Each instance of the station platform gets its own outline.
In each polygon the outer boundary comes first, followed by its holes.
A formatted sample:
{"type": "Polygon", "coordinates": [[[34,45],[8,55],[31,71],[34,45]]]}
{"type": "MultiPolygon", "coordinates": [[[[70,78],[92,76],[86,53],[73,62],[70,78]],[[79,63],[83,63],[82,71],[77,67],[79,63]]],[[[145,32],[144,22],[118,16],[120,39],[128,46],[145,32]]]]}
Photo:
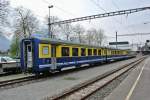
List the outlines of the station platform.
{"type": "Polygon", "coordinates": [[[126,78],[119,86],[115,89],[114,90],[110,95],[105,98],[105,100],[150,100],[150,57],[148,57],[145,61],[138,65],[126,78]]]}
{"type": "Polygon", "coordinates": [[[33,76],[33,74],[13,74],[15,75],[11,75],[0,77],[0,82],[5,81],[7,81],[21,78],[25,78],[31,76],[33,76]]]}

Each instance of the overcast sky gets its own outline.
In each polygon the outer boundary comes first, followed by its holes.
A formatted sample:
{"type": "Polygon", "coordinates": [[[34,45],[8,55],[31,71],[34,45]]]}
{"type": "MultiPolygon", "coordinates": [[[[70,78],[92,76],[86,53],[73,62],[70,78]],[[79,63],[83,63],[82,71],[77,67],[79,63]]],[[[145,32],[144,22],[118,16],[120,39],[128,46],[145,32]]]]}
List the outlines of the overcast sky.
{"type": "MultiPolygon", "coordinates": [[[[112,11],[128,9],[132,8],[136,8],[141,7],[150,6],[150,0],[10,0],[11,2],[11,6],[15,7],[20,6],[24,6],[24,7],[32,10],[35,14],[41,21],[47,14],[48,16],[48,5],[51,4],[55,6],[52,8],[51,9],[51,15],[53,16],[57,16],[63,20],[72,18],[85,16],[90,15],[103,13],[112,11]]],[[[97,19],[88,21],[78,22],[79,23],[83,25],[87,29],[91,27],[100,28],[104,29],[106,35],[109,36],[115,36],[115,32],[118,31],[118,34],[122,34],[141,33],[150,32],[150,23],[150,10],[145,10],[147,11],[138,12],[133,14],[127,15],[118,16],[105,18],[97,19]],[[149,24],[144,24],[144,23],[148,23],[149,24]]],[[[146,39],[150,39],[150,35],[146,35],[148,36],[141,36],[123,37],[119,37],[118,40],[121,41],[127,41],[135,43],[140,42],[145,42],[146,39]]],[[[115,41],[115,38],[108,38],[108,41],[115,41]]]]}

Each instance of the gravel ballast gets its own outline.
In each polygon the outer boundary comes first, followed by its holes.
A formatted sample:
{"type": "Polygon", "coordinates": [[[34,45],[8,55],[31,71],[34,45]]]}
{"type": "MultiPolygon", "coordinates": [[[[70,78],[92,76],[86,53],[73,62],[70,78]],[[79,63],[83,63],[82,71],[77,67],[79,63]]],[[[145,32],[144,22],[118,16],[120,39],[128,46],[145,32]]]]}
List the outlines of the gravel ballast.
{"type": "Polygon", "coordinates": [[[97,91],[87,98],[85,99],[88,100],[105,100],[105,96],[106,97],[111,94],[109,93],[113,93],[114,90],[130,75],[130,73],[139,68],[141,64],[142,64],[144,63],[140,63],[139,65],[132,68],[120,76],[118,77],[107,85],[105,86],[101,89],[97,91]]]}

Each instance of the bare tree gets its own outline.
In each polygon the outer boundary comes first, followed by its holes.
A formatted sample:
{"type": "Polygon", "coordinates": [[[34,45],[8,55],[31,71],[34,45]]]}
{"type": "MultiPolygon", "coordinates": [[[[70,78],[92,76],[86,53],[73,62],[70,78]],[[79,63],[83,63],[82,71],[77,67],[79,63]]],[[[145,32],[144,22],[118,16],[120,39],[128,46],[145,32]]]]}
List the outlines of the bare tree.
{"type": "Polygon", "coordinates": [[[4,0],[0,0],[0,35],[2,35],[3,31],[3,27],[6,25],[8,25],[8,19],[7,19],[9,11],[9,1],[4,0]]]}
{"type": "Polygon", "coordinates": [[[87,29],[86,36],[87,43],[91,45],[91,44],[96,45],[97,45],[101,46],[105,39],[104,30],[103,30],[99,28],[98,30],[94,28],[92,28],[88,30],[87,29]]]}
{"type": "MultiPolygon", "coordinates": [[[[54,38],[57,38],[58,34],[60,30],[60,29],[59,25],[51,25],[51,31],[54,38]]],[[[61,20],[56,16],[52,16],[50,17],[51,23],[61,20]]]]}
{"type": "Polygon", "coordinates": [[[100,46],[101,46],[104,41],[106,38],[106,36],[104,34],[104,30],[99,28],[96,32],[94,36],[95,43],[100,46]]]}
{"type": "Polygon", "coordinates": [[[4,24],[6,22],[8,13],[9,13],[9,1],[4,0],[0,0],[0,23],[4,24]]]}
{"type": "Polygon", "coordinates": [[[86,39],[88,44],[91,45],[94,41],[94,36],[97,31],[95,28],[90,28],[92,29],[87,30],[86,35],[86,39]]]}
{"type": "Polygon", "coordinates": [[[31,11],[31,10],[21,7],[19,7],[15,9],[16,13],[15,12],[16,19],[15,28],[17,32],[23,33],[24,38],[25,37],[30,36],[32,36],[30,35],[38,30],[38,20],[37,19],[31,11]]]}
{"type": "Polygon", "coordinates": [[[85,31],[84,27],[79,24],[75,25],[77,26],[74,26],[73,30],[75,33],[76,34],[77,34],[79,42],[82,43],[82,37],[85,31]]]}
{"type": "Polygon", "coordinates": [[[73,26],[72,28],[71,24],[62,24],[64,25],[60,25],[61,30],[64,34],[66,36],[66,40],[69,40],[70,38],[70,36],[73,32],[73,26]]]}
{"type": "MultiPolygon", "coordinates": [[[[51,30],[50,30],[53,36],[53,38],[58,38],[58,34],[60,31],[60,25],[51,25],[51,30]]],[[[47,33],[47,37],[50,37],[48,26],[48,16],[46,16],[44,22],[44,26],[43,24],[40,30],[43,32],[46,32],[47,33]]],[[[56,16],[50,16],[50,19],[51,23],[58,21],[59,21],[59,18],[56,16]]]]}

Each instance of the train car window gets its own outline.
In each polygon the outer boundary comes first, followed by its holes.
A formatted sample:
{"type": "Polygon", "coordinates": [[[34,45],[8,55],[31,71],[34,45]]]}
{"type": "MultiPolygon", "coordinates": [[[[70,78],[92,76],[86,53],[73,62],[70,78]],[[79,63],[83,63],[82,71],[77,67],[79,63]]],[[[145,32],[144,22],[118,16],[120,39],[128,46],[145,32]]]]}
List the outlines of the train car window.
{"type": "Polygon", "coordinates": [[[85,48],[81,48],[81,56],[86,56],[86,49],[85,48]]]}
{"type": "Polygon", "coordinates": [[[28,52],[31,52],[31,46],[28,46],[28,52]]]}
{"type": "Polygon", "coordinates": [[[42,51],[43,56],[44,55],[48,55],[49,53],[49,47],[47,46],[43,46],[42,51]]]}
{"type": "MultiPolygon", "coordinates": [[[[50,44],[39,44],[39,58],[47,58],[51,57],[51,52],[50,54],[51,46],[50,44]]],[[[32,49],[31,48],[31,50],[32,50],[32,49]]]]}
{"type": "Polygon", "coordinates": [[[111,55],[113,55],[113,51],[111,51],[111,55]]]}
{"type": "Polygon", "coordinates": [[[1,58],[2,63],[3,62],[7,62],[7,60],[3,58],[1,58]]]}
{"type": "Polygon", "coordinates": [[[97,49],[94,49],[93,51],[93,55],[97,55],[97,49]]]}
{"type": "Polygon", "coordinates": [[[69,56],[69,47],[62,47],[62,56],[69,56]]]}
{"type": "Polygon", "coordinates": [[[107,55],[109,55],[110,51],[109,49],[105,52],[107,52],[107,55]]]}
{"type": "Polygon", "coordinates": [[[106,54],[106,50],[104,50],[104,54],[106,54]]]}
{"type": "Polygon", "coordinates": [[[98,50],[98,55],[101,55],[101,50],[98,50]]]}
{"type": "Polygon", "coordinates": [[[72,48],[72,56],[78,56],[78,48],[72,48]]]}
{"type": "Polygon", "coordinates": [[[88,49],[88,55],[92,55],[92,49],[88,49]]]}

